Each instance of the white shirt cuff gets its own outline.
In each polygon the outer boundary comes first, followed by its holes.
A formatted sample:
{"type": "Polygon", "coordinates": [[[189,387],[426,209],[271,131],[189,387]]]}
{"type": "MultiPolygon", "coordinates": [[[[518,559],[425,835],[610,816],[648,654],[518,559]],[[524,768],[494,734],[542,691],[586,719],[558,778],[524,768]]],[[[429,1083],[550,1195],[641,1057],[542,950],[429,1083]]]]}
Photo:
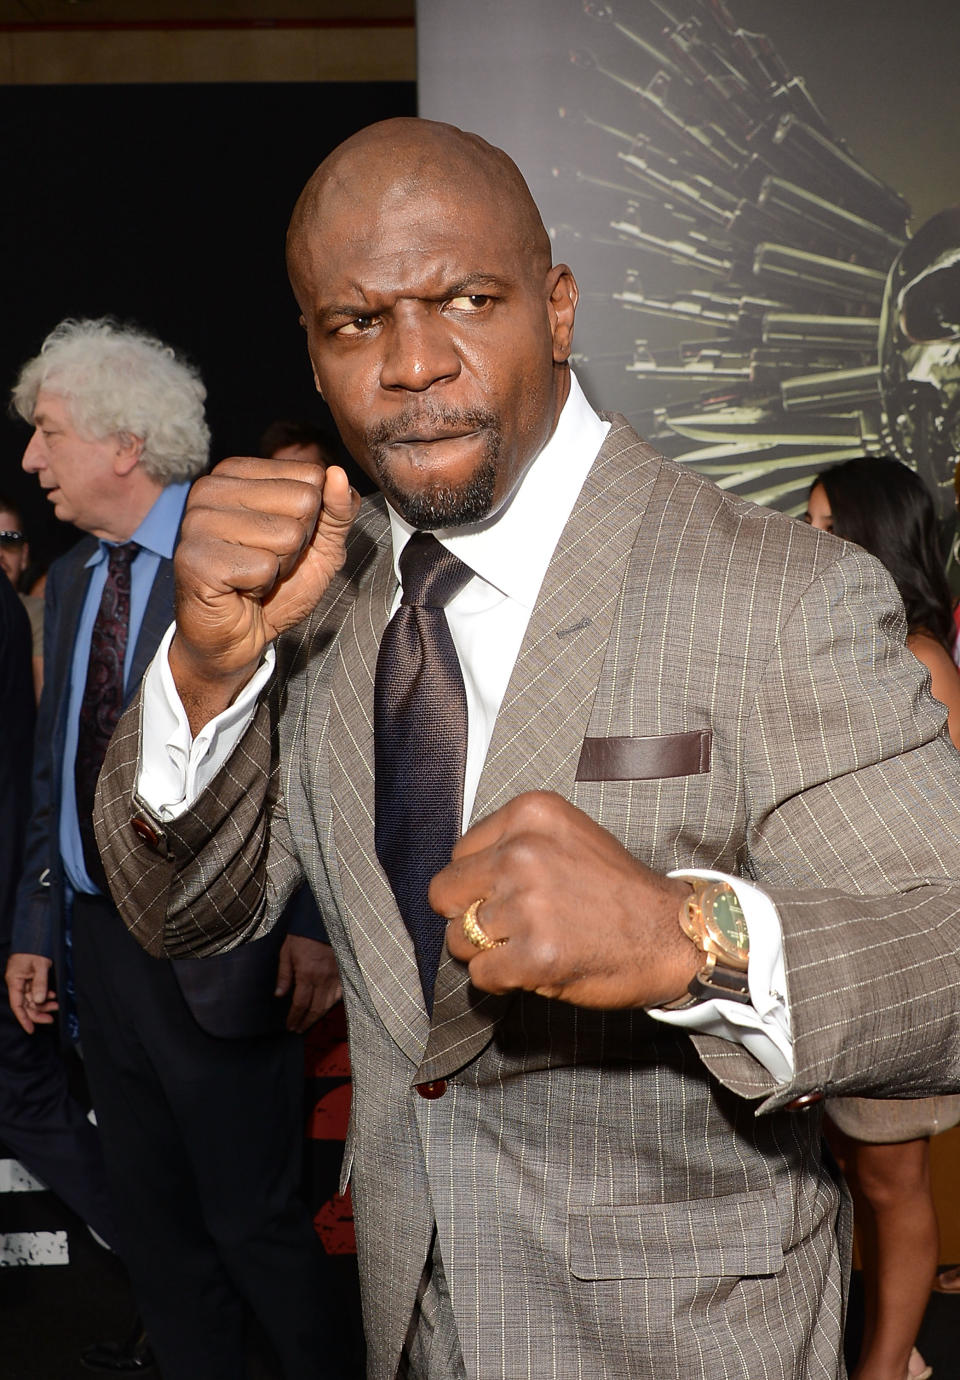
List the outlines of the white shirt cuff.
{"type": "Polygon", "coordinates": [[[173,820],[188,810],[229,758],[252,719],[262,691],[274,670],[275,654],[272,644],[266,649],[260,666],[227,709],[205,724],[194,739],[170,670],[168,652],[176,627],[172,623],[143,679],[141,754],[136,791],[161,820],[173,820]]]}
{"type": "Polygon", "coordinates": [[[688,868],[670,872],[670,876],[689,880],[695,878],[728,882],[735,889],[748,928],[750,943],[748,977],[751,1000],[750,1004],[720,998],[708,1000],[686,1009],[672,1012],[652,1008],[649,1014],[658,1020],[689,1030],[721,1037],[740,1044],[780,1082],[787,1082],[793,1076],[794,1064],[791,1018],[787,1001],[782,931],[776,906],[764,892],[742,878],[707,869],[688,868]]]}

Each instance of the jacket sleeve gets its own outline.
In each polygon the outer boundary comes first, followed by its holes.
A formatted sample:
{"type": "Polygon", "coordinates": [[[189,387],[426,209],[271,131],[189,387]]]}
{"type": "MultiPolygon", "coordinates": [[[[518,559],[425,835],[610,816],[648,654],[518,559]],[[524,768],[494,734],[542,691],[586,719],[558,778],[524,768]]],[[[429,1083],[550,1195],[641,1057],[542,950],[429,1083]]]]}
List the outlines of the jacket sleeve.
{"type": "Polygon", "coordinates": [[[695,1039],[712,1071],[727,1085],[774,1108],[800,1098],[856,1092],[882,1097],[913,1096],[960,1087],[960,801],[960,756],[945,733],[945,710],[929,696],[929,674],[903,645],[905,627],[900,599],[883,567],[855,548],[844,547],[844,553],[811,582],[785,617],[752,706],[745,753],[749,798],[748,862],[751,876],[775,901],[782,925],[795,1058],[795,1078],[780,1087],[741,1049],[706,1036],[695,1039]]]}
{"type": "Polygon", "coordinates": [[[142,702],[140,690],[115,729],[101,773],[94,817],[97,840],[113,899],[134,937],[152,956],[175,958],[222,953],[268,933],[277,923],[287,901],[303,877],[291,845],[279,792],[273,702],[263,699],[237,748],[193,807],[173,822],[162,824],[142,805],[135,793],[142,702]]]}
{"type": "MultiPolygon", "coordinates": [[[[23,868],[17,893],[11,943],[12,951],[40,954],[54,958],[56,916],[62,898],[54,893],[60,886],[59,848],[56,803],[60,790],[54,776],[62,765],[54,759],[58,710],[64,690],[47,671],[45,675],[37,716],[29,817],[24,848],[23,868]]],[[[46,584],[44,618],[44,664],[47,669],[54,665],[55,653],[62,631],[59,626],[59,571],[53,566],[46,584]]]]}
{"type": "Polygon", "coordinates": [[[29,625],[26,613],[9,582],[5,581],[0,586],[0,739],[0,947],[8,949],[16,889],[20,871],[26,807],[29,800],[31,759],[35,712],[35,705],[31,670],[29,625]]]}
{"type": "Polygon", "coordinates": [[[320,910],[308,885],[304,883],[294,892],[286,906],[280,923],[284,926],[286,933],[316,940],[322,943],[330,943],[320,910]]]}

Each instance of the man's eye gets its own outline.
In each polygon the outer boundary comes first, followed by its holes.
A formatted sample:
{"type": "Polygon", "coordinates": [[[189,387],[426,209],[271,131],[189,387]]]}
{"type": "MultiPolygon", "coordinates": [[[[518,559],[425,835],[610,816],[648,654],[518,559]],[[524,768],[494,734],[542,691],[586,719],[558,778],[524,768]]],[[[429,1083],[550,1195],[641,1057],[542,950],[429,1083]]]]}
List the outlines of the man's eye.
{"type": "Polygon", "coordinates": [[[373,328],[377,322],[377,317],[372,316],[358,316],[338,328],[335,334],[353,336],[362,334],[373,328]]]}
{"type": "Polygon", "coordinates": [[[459,296],[450,300],[448,305],[458,311],[475,312],[480,310],[487,306],[493,299],[487,294],[471,294],[459,296]]]}

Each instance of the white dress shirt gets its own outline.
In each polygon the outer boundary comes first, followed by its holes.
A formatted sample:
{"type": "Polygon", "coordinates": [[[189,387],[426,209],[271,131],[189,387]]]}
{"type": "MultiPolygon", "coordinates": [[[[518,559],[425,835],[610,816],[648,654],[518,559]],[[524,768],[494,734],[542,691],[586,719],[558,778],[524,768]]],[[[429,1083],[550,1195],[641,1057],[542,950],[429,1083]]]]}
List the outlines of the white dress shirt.
{"type": "MultiPolygon", "coordinates": [[[[546,571],[587,475],[610,427],[589,406],[574,376],[553,436],[529,468],[512,500],[491,520],[473,527],[435,531],[435,537],[468,565],[475,575],[445,608],[462,669],[468,708],[468,736],[464,791],[464,829],[468,824],[495,723],[546,571]]],[[[161,818],[172,819],[187,809],[226,761],[250,721],[257,700],[272,671],[275,657],[269,648],[259,669],[230,708],[206,725],[193,741],[166,660],[172,628],[144,681],[143,742],[138,794],[161,818]]],[[[750,1004],[717,998],[679,1012],[651,1012],[665,1022],[734,1040],[744,1046],[779,1080],[786,1080],[793,1071],[792,1041],[786,1003],[781,931],[775,907],[760,889],[737,878],[691,868],[672,875],[719,877],[735,885],[750,933],[750,1004]]],[[[414,529],[389,507],[397,589],[392,612],[400,602],[399,557],[414,529]]]]}

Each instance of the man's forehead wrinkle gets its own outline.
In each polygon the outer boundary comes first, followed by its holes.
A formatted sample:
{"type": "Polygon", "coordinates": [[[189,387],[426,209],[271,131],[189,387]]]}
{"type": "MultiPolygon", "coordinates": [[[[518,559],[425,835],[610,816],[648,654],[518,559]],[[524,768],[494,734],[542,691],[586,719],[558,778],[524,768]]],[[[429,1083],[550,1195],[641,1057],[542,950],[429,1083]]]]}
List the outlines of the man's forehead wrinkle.
{"type": "Polygon", "coordinates": [[[48,393],[44,402],[38,402],[33,411],[33,420],[35,424],[39,424],[50,419],[50,405],[52,401],[55,408],[58,403],[63,407],[64,411],[68,411],[66,404],[66,400],[60,398],[56,395],[52,395],[48,393]]]}
{"type": "Polygon", "coordinates": [[[510,286],[514,279],[500,271],[487,270],[484,266],[466,267],[461,260],[434,257],[411,248],[400,259],[395,255],[367,258],[368,270],[361,279],[353,275],[340,281],[321,285],[318,292],[318,313],[327,316],[347,316],[367,310],[388,310],[399,303],[416,301],[438,304],[459,293],[481,293],[510,286]]]}
{"type": "MultiPolygon", "coordinates": [[[[316,285],[330,247],[352,239],[351,229],[362,239],[365,256],[378,239],[390,254],[399,252],[397,229],[404,223],[415,233],[418,215],[424,224],[447,218],[443,206],[451,207],[452,228],[473,222],[481,227],[496,212],[496,235],[505,251],[515,246],[517,275],[546,274],[552,259],[550,242],[537,208],[519,170],[507,154],[474,134],[433,122],[404,118],[366,127],[335,149],[313,174],[295,207],[288,238],[288,264],[293,278],[305,291],[316,285]]],[[[455,278],[481,266],[460,262],[455,278]]]]}

